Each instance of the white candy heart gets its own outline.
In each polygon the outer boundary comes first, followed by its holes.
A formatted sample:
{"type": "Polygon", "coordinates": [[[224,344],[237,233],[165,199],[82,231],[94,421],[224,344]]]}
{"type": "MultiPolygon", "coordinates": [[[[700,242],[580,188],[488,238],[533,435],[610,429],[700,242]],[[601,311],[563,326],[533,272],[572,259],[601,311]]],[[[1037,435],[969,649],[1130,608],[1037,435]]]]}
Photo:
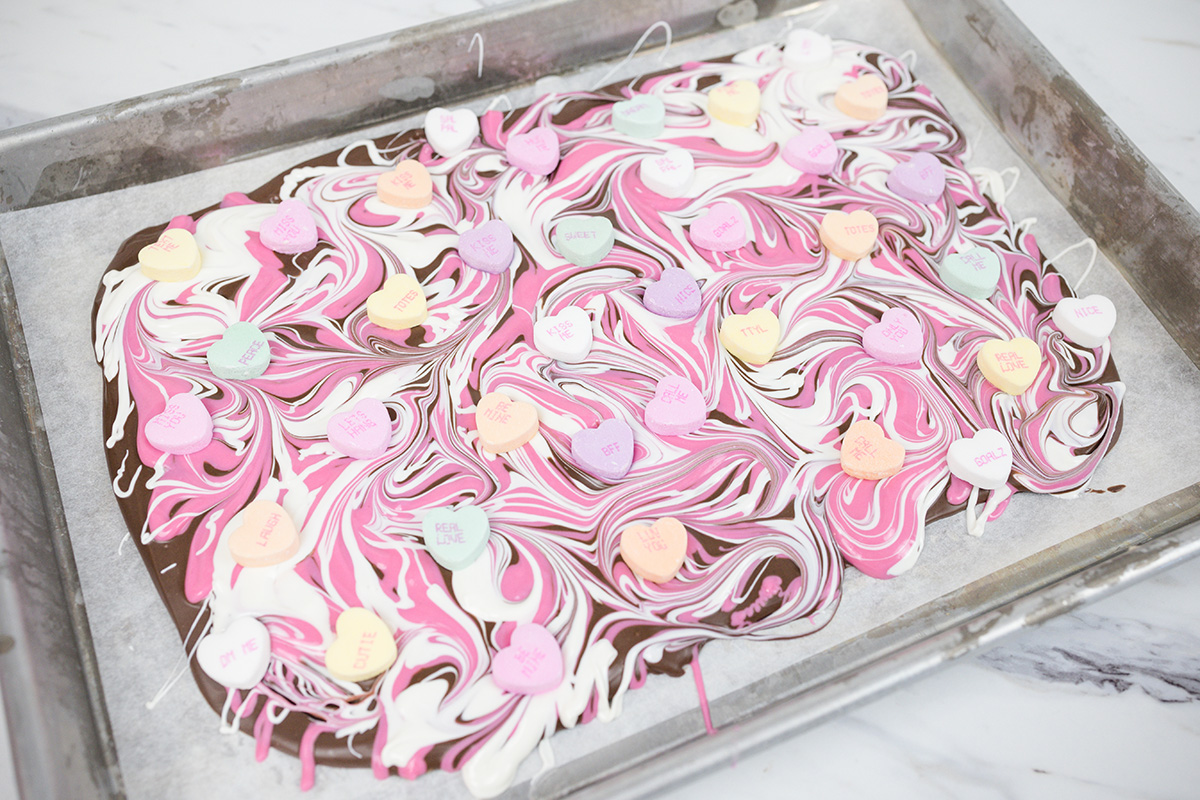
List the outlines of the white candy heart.
{"type": "Polygon", "coordinates": [[[684,196],[692,186],[695,170],[694,158],[690,152],[681,148],[671,148],[662,153],[645,156],[640,163],[639,174],[643,182],[650,190],[664,197],[673,198],[684,196]]]}
{"type": "Polygon", "coordinates": [[[198,645],[196,655],[198,664],[211,678],[226,687],[247,690],[257,685],[266,673],[270,659],[270,637],[267,628],[255,617],[245,616],[235,619],[222,633],[209,633],[198,645]]]}
{"type": "Polygon", "coordinates": [[[1006,484],[1012,469],[1012,450],[1004,435],[993,429],[981,429],[972,437],[957,440],[950,445],[947,456],[947,463],[952,474],[964,481],[982,489],[995,490],[1006,484]]]}
{"type": "Polygon", "coordinates": [[[793,70],[805,70],[821,68],[829,64],[832,58],[832,43],[829,37],[809,29],[795,29],[789,33],[783,53],[783,64],[793,70]]]}
{"type": "Polygon", "coordinates": [[[572,306],[555,315],[547,316],[534,323],[534,345],[541,352],[550,358],[569,363],[577,363],[583,361],[589,353],[593,342],[592,325],[590,317],[584,309],[572,306]]]}
{"type": "Polygon", "coordinates": [[[452,111],[439,107],[427,112],[424,124],[426,138],[432,148],[440,155],[448,158],[459,154],[467,149],[479,134],[479,120],[471,110],[463,108],[452,111]]]}
{"type": "Polygon", "coordinates": [[[1102,346],[1115,326],[1116,318],[1116,310],[1112,301],[1105,296],[1093,294],[1083,298],[1065,298],[1057,303],[1052,313],[1053,322],[1067,339],[1083,347],[1094,348],[1102,346]]]}

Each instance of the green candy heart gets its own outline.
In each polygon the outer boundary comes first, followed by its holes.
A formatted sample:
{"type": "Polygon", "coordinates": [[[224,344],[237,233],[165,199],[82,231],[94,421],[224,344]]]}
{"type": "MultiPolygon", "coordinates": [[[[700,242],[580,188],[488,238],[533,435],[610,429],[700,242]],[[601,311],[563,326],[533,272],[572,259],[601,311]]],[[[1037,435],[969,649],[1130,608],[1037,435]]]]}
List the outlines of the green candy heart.
{"type": "Polygon", "coordinates": [[[481,555],[487,544],[490,534],[489,521],[484,511],[476,506],[464,506],[455,510],[446,508],[436,509],[426,514],[421,525],[426,547],[435,560],[444,567],[451,570],[460,570],[470,565],[481,555]]]}
{"type": "Polygon", "coordinates": [[[609,253],[615,241],[612,223],[606,217],[586,216],[567,217],[557,224],[554,235],[555,246],[564,258],[579,267],[590,267],[597,263],[609,253]]]}
{"type": "Polygon", "coordinates": [[[612,120],[614,128],[619,132],[633,137],[646,138],[654,138],[664,130],[665,108],[660,98],[649,95],[639,95],[630,99],[614,104],[612,120]]]}
{"type": "Polygon", "coordinates": [[[247,322],[237,322],[226,329],[222,337],[209,348],[207,355],[208,364],[214,375],[224,379],[246,380],[258,377],[266,370],[270,362],[270,346],[267,338],[256,326],[247,322]]]}
{"type": "Polygon", "coordinates": [[[976,247],[965,252],[949,255],[938,267],[939,275],[949,289],[977,300],[987,300],[995,290],[1001,274],[1001,262],[999,256],[988,248],[976,247]]]}

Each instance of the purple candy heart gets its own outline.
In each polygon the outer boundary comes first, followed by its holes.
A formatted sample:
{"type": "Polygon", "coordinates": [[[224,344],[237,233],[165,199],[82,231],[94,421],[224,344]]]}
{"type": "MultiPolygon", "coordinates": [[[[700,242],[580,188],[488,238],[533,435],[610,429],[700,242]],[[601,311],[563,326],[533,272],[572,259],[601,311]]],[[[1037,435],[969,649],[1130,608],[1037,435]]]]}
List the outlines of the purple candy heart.
{"type": "Polygon", "coordinates": [[[557,167],[560,157],[558,136],[552,129],[544,126],[535,128],[530,132],[511,136],[506,147],[506,156],[510,164],[532,174],[542,176],[548,175],[557,167]]]}
{"type": "Polygon", "coordinates": [[[839,152],[835,141],[826,130],[816,127],[810,127],[787,141],[782,154],[785,162],[807,173],[819,175],[828,175],[833,169],[837,161],[839,152]]]}
{"type": "Polygon", "coordinates": [[[917,363],[920,359],[925,341],[918,319],[906,309],[892,308],[883,314],[880,322],[867,327],[863,336],[863,346],[867,353],[879,360],[887,363],[899,365],[917,363]]]}
{"type": "Polygon", "coordinates": [[[623,478],[631,468],[633,453],[633,432],[629,425],[622,421],[610,418],[601,423],[597,428],[582,430],[571,437],[572,457],[585,470],[605,480],[614,481],[623,478]]]}
{"type": "Polygon", "coordinates": [[[732,203],[723,201],[715,204],[705,214],[694,221],[691,225],[689,235],[693,244],[704,249],[723,252],[737,249],[746,245],[749,239],[745,223],[736,206],[732,203]]]}
{"type": "Polygon", "coordinates": [[[907,162],[897,165],[888,176],[886,183],[888,189],[900,196],[912,201],[927,204],[935,203],[943,194],[945,187],[945,170],[940,161],[931,154],[922,152],[917,154],[907,162]]]}
{"type": "Polygon", "coordinates": [[[704,398],[700,391],[686,379],[673,375],[662,378],[657,384],[655,395],[647,405],[645,412],[645,423],[652,432],[662,435],[684,435],[699,429],[703,424],[708,414],[704,398]]]}
{"type": "Polygon", "coordinates": [[[336,450],[350,457],[360,459],[371,459],[379,457],[386,451],[391,438],[392,424],[386,406],[377,398],[362,398],[349,411],[333,415],[327,426],[327,438],[336,450]]]}
{"type": "Polygon", "coordinates": [[[493,274],[506,272],[512,262],[515,248],[512,232],[508,225],[501,220],[495,219],[460,235],[458,247],[459,254],[467,265],[477,270],[493,274]]]}
{"type": "Polygon", "coordinates": [[[700,311],[701,299],[701,292],[697,283],[686,270],[679,268],[666,268],[659,280],[647,287],[643,299],[645,307],[656,314],[677,319],[691,319],[700,311]]]}
{"type": "Polygon", "coordinates": [[[294,199],[282,201],[275,213],[262,222],[259,230],[261,243],[275,252],[283,254],[298,254],[310,250],[316,246],[318,239],[318,233],[313,215],[302,201],[294,199]]]}

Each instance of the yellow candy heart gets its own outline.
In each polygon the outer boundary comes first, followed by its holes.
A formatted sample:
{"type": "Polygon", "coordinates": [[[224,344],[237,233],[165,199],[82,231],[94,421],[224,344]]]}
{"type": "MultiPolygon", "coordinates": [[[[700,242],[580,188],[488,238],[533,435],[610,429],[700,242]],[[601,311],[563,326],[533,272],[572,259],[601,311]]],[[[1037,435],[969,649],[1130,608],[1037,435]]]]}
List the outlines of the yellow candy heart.
{"type": "Polygon", "coordinates": [[[432,182],[429,172],[420,162],[413,160],[405,160],[398,163],[392,171],[379,176],[377,183],[377,192],[380,200],[391,206],[408,209],[420,209],[432,202],[432,182]]]}
{"type": "Polygon", "coordinates": [[[1036,342],[1024,337],[1019,337],[1011,340],[992,340],[983,345],[977,357],[977,364],[986,380],[999,390],[1011,395],[1018,395],[1024,392],[1036,379],[1042,360],[1040,349],[1036,342]]]}
{"type": "Polygon", "coordinates": [[[368,680],[385,672],[396,661],[398,649],[392,633],[380,618],[366,608],[356,607],[341,612],[336,623],[336,640],[327,648],[325,663],[331,675],[341,680],[358,682],[368,680]]]}
{"type": "Polygon", "coordinates": [[[192,234],[184,228],[172,228],[164,231],[156,242],[140,249],[138,259],[142,273],[148,278],[158,281],[170,282],[187,280],[196,276],[201,268],[202,260],[199,248],[192,234]]]}
{"type": "Polygon", "coordinates": [[[744,80],[738,80],[713,88],[708,95],[708,113],[713,119],[733,125],[750,128],[756,124],[760,109],[761,95],[759,88],[755,83],[744,80]]]}
{"type": "Polygon", "coordinates": [[[832,254],[840,258],[853,261],[869,256],[874,248],[878,233],[878,220],[867,210],[857,210],[849,214],[839,211],[830,212],[822,220],[819,231],[820,240],[832,254]]]}
{"type": "Polygon", "coordinates": [[[888,99],[888,90],[883,81],[876,75],[868,74],[859,77],[857,80],[840,85],[834,96],[835,106],[841,111],[851,117],[867,121],[874,121],[882,116],[887,107],[888,99]]]}
{"type": "Polygon", "coordinates": [[[369,320],[376,325],[392,330],[404,330],[423,324],[428,314],[426,299],[421,285],[411,275],[396,275],[389,278],[382,288],[373,293],[368,297],[366,306],[369,320]]]}
{"type": "Polygon", "coordinates": [[[749,364],[759,366],[764,365],[772,359],[780,340],[780,324],[777,316],[765,308],[757,308],[744,315],[730,315],[723,320],[719,333],[720,342],[730,354],[749,364]]]}

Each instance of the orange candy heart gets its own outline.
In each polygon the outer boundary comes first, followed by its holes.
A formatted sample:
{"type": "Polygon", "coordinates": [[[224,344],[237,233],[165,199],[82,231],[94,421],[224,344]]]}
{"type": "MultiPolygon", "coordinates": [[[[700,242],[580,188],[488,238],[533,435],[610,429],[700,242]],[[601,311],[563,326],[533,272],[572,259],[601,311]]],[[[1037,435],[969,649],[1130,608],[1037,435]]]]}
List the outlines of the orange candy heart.
{"type": "Polygon", "coordinates": [[[848,116],[867,121],[874,121],[882,116],[887,107],[888,99],[888,89],[882,80],[876,75],[868,74],[860,77],[839,87],[835,94],[834,101],[836,107],[848,116]]]}
{"type": "Polygon", "coordinates": [[[532,404],[513,400],[508,396],[500,392],[491,392],[481,399],[476,412],[476,425],[484,451],[498,454],[505,453],[520,447],[530,441],[538,433],[539,425],[536,408],[532,404]]]}
{"type": "Polygon", "coordinates": [[[685,560],[688,537],[685,527],[678,520],[672,517],[657,519],[651,526],[639,525],[629,526],[622,531],[620,542],[620,556],[635,574],[646,580],[661,584],[671,580],[677,575],[685,560]]]}
{"type": "Polygon", "coordinates": [[[267,567],[286,561],[298,552],[300,543],[299,535],[290,516],[282,506],[272,501],[260,500],[251,503],[242,511],[242,525],[229,536],[228,547],[235,562],[245,567],[267,567]]]}
{"type": "Polygon", "coordinates": [[[852,424],[843,438],[841,448],[841,468],[849,476],[866,480],[879,480],[896,474],[902,468],[905,452],[902,445],[886,437],[882,428],[873,421],[863,420],[852,424]]]}
{"type": "Polygon", "coordinates": [[[405,160],[398,163],[392,171],[380,175],[377,181],[377,192],[380,200],[391,206],[407,209],[419,209],[428,205],[432,200],[432,182],[429,172],[420,162],[413,160],[405,160]]]}
{"type": "Polygon", "coordinates": [[[857,210],[849,214],[839,211],[830,212],[822,220],[819,231],[821,241],[833,255],[846,260],[857,260],[868,256],[874,248],[878,233],[878,220],[867,210],[857,210]]]}

